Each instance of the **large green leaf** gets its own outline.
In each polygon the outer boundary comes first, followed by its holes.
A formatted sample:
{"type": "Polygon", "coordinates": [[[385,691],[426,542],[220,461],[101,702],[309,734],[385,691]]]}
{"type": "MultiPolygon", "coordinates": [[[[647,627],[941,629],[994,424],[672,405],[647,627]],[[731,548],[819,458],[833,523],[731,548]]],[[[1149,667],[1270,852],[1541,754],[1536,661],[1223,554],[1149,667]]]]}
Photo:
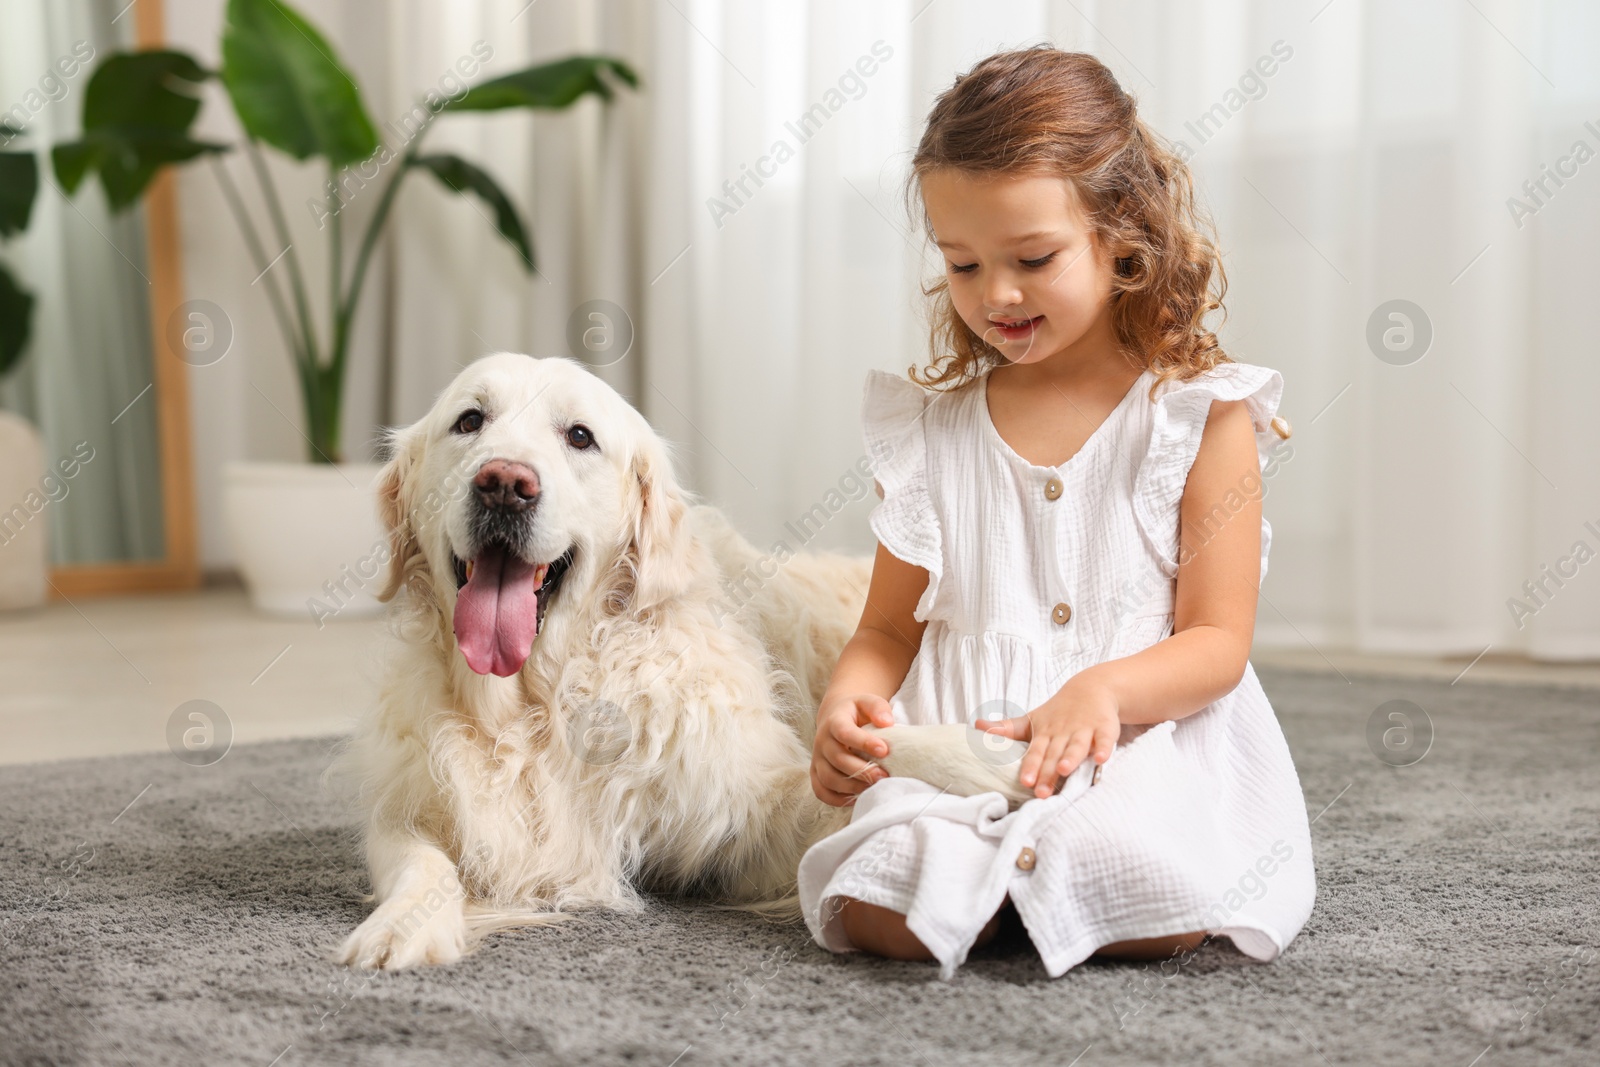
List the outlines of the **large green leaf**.
{"type": "Polygon", "coordinates": [[[72,193],[90,170],[98,172],[113,212],[120,212],[135,204],[161,166],[185,161],[204,153],[228,151],[227,145],[195,141],[182,134],[169,134],[164,131],[125,127],[88,133],[80,141],[62,144],[52,149],[52,161],[58,178],[67,192],[72,193]]]}
{"type": "Polygon", "coordinates": [[[603,56],[573,56],[562,60],[529,68],[485,82],[472,88],[460,99],[449,102],[445,108],[451,110],[497,110],[509,108],[531,108],[558,109],[565,108],[586,94],[592,93],[609,102],[613,97],[613,87],[604,72],[608,72],[631,87],[638,87],[638,77],[628,65],[619,60],[603,56]]]}
{"type": "Polygon", "coordinates": [[[64,143],[51,149],[56,176],[68,193],[74,193],[88,174],[98,172],[113,210],[121,211],[135,203],[160,167],[205,153],[225,151],[227,146],[192,140],[187,133],[201,107],[197,88],[211,75],[190,56],[176,51],[157,50],[110,55],[93,73],[85,94],[82,135],[78,141],[64,143]]]}
{"type": "Polygon", "coordinates": [[[85,130],[125,126],[156,128],[174,132],[187,131],[200,109],[199,86],[212,75],[187,53],[169,50],[148,50],[128,53],[113,53],[93,72],[85,96],[83,124],[85,130]]]}
{"type": "Polygon", "coordinates": [[[337,168],[363,160],[375,153],[379,141],[355,82],[335,57],[332,47],[312,26],[280,0],[229,0],[222,44],[223,60],[222,78],[241,121],[250,135],[300,159],[321,156],[337,168]]]}
{"type": "Polygon", "coordinates": [[[513,203],[491,176],[479,167],[453,154],[433,154],[415,158],[411,165],[431,171],[445,186],[458,193],[472,192],[481,198],[495,211],[495,225],[503,237],[515,248],[529,271],[534,269],[533,252],[523,224],[513,203]]]}
{"type": "Polygon", "coordinates": [[[0,377],[4,377],[20,359],[26,348],[31,328],[31,320],[34,298],[19,286],[13,277],[4,267],[0,265],[0,377]]]}
{"type": "Polygon", "coordinates": [[[38,187],[37,161],[31,152],[0,152],[0,237],[9,237],[25,229],[28,223],[38,187]]]}

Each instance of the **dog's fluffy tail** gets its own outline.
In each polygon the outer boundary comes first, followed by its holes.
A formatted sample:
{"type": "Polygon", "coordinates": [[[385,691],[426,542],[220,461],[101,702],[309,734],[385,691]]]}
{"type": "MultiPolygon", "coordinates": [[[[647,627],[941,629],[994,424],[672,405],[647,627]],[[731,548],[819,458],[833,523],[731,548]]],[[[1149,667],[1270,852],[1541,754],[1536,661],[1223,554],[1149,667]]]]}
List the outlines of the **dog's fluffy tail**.
{"type": "Polygon", "coordinates": [[[793,891],[783,897],[764,901],[725,903],[714,903],[713,907],[753,914],[776,923],[796,923],[801,920],[802,914],[798,891],[793,891]]]}
{"type": "Polygon", "coordinates": [[[491,935],[502,931],[524,927],[556,925],[580,917],[574,912],[508,908],[470,902],[463,907],[469,945],[476,945],[491,935]]]}

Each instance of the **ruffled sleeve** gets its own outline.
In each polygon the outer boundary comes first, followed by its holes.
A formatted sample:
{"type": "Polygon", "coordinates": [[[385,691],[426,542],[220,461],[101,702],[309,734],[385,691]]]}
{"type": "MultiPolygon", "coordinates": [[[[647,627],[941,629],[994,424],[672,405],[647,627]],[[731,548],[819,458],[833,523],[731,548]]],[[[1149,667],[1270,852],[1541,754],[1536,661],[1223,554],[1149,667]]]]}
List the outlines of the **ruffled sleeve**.
{"type": "MultiPolygon", "coordinates": [[[[1282,397],[1283,379],[1277,370],[1235,361],[1219,365],[1188,382],[1169,381],[1158,390],[1153,411],[1150,443],[1136,478],[1133,505],[1140,531],[1168,578],[1178,573],[1180,503],[1188,475],[1197,454],[1213,400],[1245,400],[1254,427],[1260,468],[1264,468],[1281,439],[1271,425],[1282,397]]],[[[1263,515],[1261,545],[1261,579],[1265,579],[1272,529],[1263,515]]],[[[1240,486],[1241,496],[1264,493],[1263,487],[1240,486]]]]}
{"type": "Polygon", "coordinates": [[[880,543],[898,558],[928,571],[931,579],[915,612],[918,621],[925,621],[942,571],[942,541],[930,495],[925,411],[933,395],[908,379],[874,369],[867,376],[861,415],[866,453],[882,499],[870,513],[870,527],[880,543]]]}

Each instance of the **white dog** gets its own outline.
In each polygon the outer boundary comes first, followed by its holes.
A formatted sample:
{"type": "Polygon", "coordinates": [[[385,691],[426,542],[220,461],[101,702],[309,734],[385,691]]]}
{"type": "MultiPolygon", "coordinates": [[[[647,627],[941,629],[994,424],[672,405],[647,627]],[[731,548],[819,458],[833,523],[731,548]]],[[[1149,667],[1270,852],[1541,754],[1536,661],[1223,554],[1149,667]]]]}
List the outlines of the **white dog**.
{"type": "MultiPolygon", "coordinates": [[[[337,763],[358,794],[376,908],[336,954],[346,964],[389,968],[454,961],[492,929],[554,921],[579,908],[639,909],[644,890],[686,894],[798,918],[795,882],[799,860],[810,843],[848,823],[850,809],[829,808],[812,794],[808,771],[816,702],[863,606],[870,561],[799,553],[765,579],[757,571],[761,556],[710,507],[693,507],[674,478],[665,447],[640,414],[578,363],[503,353],[481,358],[461,373],[422,420],[392,434],[393,456],[380,477],[380,510],[393,542],[385,599],[398,597],[398,649],[375,711],[364,718],[337,763]]],[[[976,757],[961,730],[898,726],[884,731],[893,753],[882,765],[968,795],[997,789],[1015,805],[1031,795],[1016,782],[1016,768],[976,757]]]]}

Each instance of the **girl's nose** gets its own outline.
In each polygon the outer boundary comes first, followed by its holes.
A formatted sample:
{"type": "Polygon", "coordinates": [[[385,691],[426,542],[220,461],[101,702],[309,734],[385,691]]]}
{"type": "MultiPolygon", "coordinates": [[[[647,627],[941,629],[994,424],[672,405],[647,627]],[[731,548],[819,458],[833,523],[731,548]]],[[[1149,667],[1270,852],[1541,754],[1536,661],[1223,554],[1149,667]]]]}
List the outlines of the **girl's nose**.
{"type": "Polygon", "coordinates": [[[987,307],[995,311],[999,311],[1009,308],[1014,308],[1022,302],[1022,292],[1013,274],[1001,270],[990,271],[984,294],[984,301],[987,307]]]}

